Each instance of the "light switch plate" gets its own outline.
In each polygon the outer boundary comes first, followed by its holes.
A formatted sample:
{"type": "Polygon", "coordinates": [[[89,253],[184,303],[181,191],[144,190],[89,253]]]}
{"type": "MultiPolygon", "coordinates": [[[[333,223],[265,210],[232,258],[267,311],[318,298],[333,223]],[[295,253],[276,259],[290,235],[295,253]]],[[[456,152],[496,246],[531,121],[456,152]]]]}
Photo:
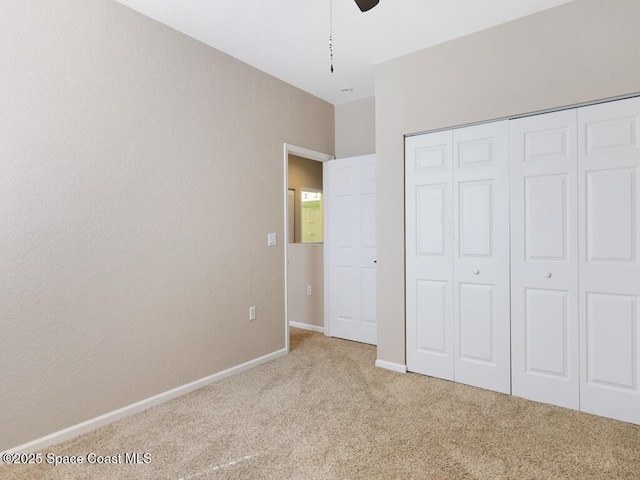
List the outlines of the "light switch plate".
{"type": "Polygon", "coordinates": [[[277,234],[275,233],[268,233],[268,246],[275,246],[277,243],[277,234]]]}

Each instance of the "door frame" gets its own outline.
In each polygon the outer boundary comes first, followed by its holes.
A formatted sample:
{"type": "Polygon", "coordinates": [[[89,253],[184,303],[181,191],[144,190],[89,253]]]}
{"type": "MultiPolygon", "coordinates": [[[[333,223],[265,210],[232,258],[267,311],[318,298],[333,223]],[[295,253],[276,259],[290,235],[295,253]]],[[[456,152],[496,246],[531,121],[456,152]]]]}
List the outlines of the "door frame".
{"type": "MultiPolygon", "coordinates": [[[[284,182],[283,192],[284,204],[284,228],[282,237],[284,240],[284,293],[285,344],[287,354],[290,350],[289,331],[288,308],[288,231],[288,211],[287,207],[288,197],[288,156],[292,154],[302,158],[316,161],[323,162],[323,199],[326,195],[327,183],[327,174],[326,162],[334,159],[335,156],[291,144],[284,143],[283,148],[284,182]]],[[[329,291],[328,278],[328,256],[328,250],[326,241],[327,223],[327,209],[323,207],[323,273],[324,295],[323,301],[324,305],[324,333],[328,336],[328,295],[329,291]]]]}

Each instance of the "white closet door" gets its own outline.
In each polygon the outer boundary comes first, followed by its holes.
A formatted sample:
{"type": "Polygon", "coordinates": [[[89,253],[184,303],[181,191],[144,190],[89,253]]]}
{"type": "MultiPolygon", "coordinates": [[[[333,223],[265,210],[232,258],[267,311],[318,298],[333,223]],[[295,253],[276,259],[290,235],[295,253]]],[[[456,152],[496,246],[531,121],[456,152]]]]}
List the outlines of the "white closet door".
{"type": "Polygon", "coordinates": [[[581,108],[578,112],[579,136],[579,151],[580,305],[581,386],[580,397],[581,410],[640,424],[640,300],[640,242],[638,229],[640,224],[640,190],[638,186],[640,166],[640,99],[636,98],[581,108]]]}
{"type": "Polygon", "coordinates": [[[451,130],[407,138],[405,143],[406,193],[406,216],[407,366],[409,371],[451,380],[454,376],[453,321],[453,228],[452,175],[451,155],[453,134],[451,130]]]}
{"type": "Polygon", "coordinates": [[[372,344],[377,344],[376,299],[376,209],[376,175],[375,154],[334,160],[327,163],[327,191],[325,191],[325,200],[328,211],[328,236],[326,240],[329,245],[329,335],[355,341],[372,344]]]}
{"type": "Polygon", "coordinates": [[[574,409],[579,409],[578,291],[577,186],[577,110],[564,111],[524,118],[510,122],[511,178],[511,222],[512,360],[512,393],[517,396],[574,409]]]}
{"type": "Polygon", "coordinates": [[[510,317],[509,256],[509,190],[508,157],[508,121],[502,121],[454,130],[453,168],[454,176],[453,202],[454,206],[454,323],[455,381],[510,394],[510,317]]]}

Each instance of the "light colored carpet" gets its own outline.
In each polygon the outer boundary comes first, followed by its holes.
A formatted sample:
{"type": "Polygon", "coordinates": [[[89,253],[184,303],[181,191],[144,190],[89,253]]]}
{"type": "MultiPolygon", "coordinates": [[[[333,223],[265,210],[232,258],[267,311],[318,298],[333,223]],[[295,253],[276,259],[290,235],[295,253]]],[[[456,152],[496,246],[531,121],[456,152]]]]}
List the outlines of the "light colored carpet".
{"type": "Polygon", "coordinates": [[[166,479],[455,479],[640,479],[640,427],[414,374],[399,374],[374,368],[375,347],[325,337],[320,334],[292,329],[291,354],[242,374],[217,383],[46,450],[59,455],[113,455],[126,452],[149,452],[150,464],[130,465],[22,466],[0,467],[1,479],[76,479],[97,478],[166,479]]]}

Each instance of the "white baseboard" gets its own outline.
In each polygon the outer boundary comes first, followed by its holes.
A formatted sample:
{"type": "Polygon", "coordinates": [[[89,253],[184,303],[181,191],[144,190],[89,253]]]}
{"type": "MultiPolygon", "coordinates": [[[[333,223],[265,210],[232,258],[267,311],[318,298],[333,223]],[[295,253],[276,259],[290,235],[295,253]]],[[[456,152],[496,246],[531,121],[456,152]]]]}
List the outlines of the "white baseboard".
{"type": "Polygon", "coordinates": [[[301,329],[308,330],[320,333],[324,333],[324,328],[322,327],[297,322],[289,321],[289,325],[292,327],[301,329]]]}
{"type": "Polygon", "coordinates": [[[282,349],[223,371],[148,398],[86,421],[7,450],[8,453],[28,453],[38,451],[52,445],[57,444],[93,430],[97,428],[142,411],[228,377],[251,369],[257,366],[280,357],[286,355],[286,349],[282,349]]]}
{"type": "Polygon", "coordinates": [[[407,369],[406,365],[389,362],[377,359],[375,362],[375,366],[379,368],[385,369],[400,373],[407,373],[407,369]]]}

